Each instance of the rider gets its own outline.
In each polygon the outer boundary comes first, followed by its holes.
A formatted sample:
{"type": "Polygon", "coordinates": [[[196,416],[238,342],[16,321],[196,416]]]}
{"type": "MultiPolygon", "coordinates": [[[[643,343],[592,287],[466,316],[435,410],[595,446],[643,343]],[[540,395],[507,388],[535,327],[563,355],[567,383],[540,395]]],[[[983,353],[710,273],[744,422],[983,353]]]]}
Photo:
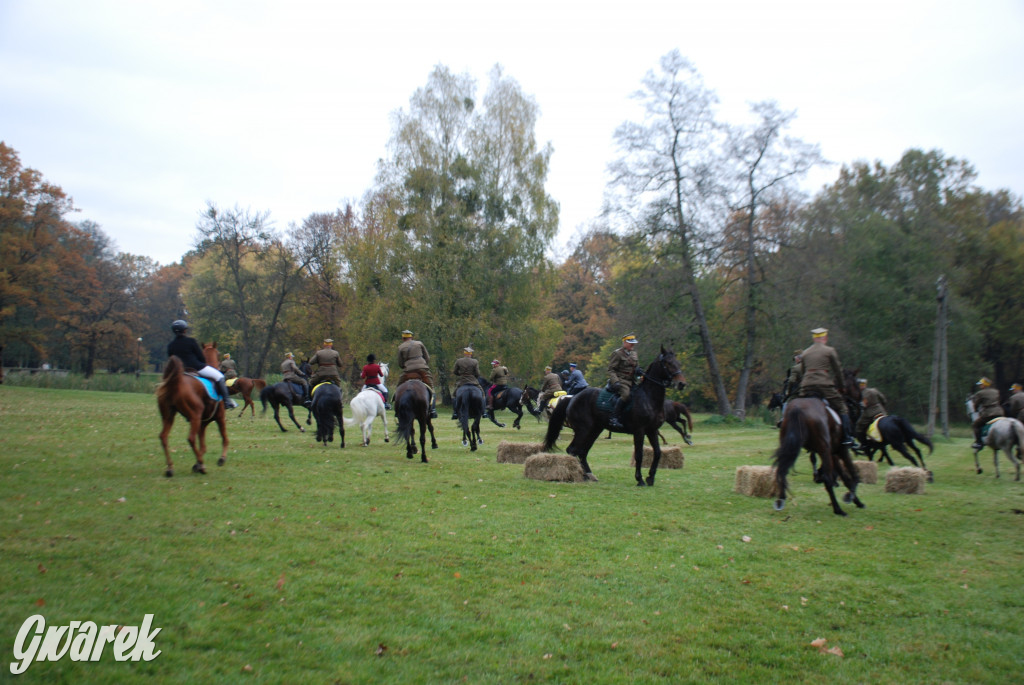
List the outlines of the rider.
{"type": "Polygon", "coordinates": [[[333,339],[325,338],[323,348],[315,352],[310,359],[310,364],[316,364],[317,368],[310,381],[310,389],[315,388],[318,383],[329,382],[339,387],[341,380],[339,370],[341,363],[340,354],[333,349],[333,339]]]}
{"type": "Polygon", "coordinates": [[[543,412],[546,409],[550,400],[554,397],[555,393],[562,390],[561,380],[558,374],[553,373],[551,366],[545,366],[545,376],[544,376],[538,398],[538,405],[543,412]]]}
{"type": "Polygon", "coordinates": [[[220,371],[224,374],[226,379],[233,379],[238,377],[236,364],[234,360],[232,360],[229,353],[224,353],[222,356],[222,361],[220,364],[220,371]]]}
{"type": "Polygon", "coordinates": [[[887,414],[887,399],[879,390],[867,387],[867,380],[859,377],[858,382],[861,392],[862,398],[860,403],[863,409],[855,427],[855,434],[858,440],[863,444],[867,438],[866,431],[876,419],[887,414]]]}
{"type": "Polygon", "coordinates": [[[366,357],[367,364],[362,368],[361,377],[364,382],[364,387],[370,387],[375,389],[380,392],[384,401],[385,409],[391,409],[391,405],[387,401],[388,395],[388,391],[383,382],[383,370],[377,362],[375,355],[371,353],[366,357]]]}
{"type": "Polygon", "coordinates": [[[508,368],[501,364],[500,360],[494,359],[491,363],[492,369],[490,377],[491,386],[489,387],[487,395],[487,412],[493,412],[494,402],[494,397],[507,389],[510,373],[508,368]]]}
{"type": "MultiPolygon", "coordinates": [[[[456,395],[460,387],[467,385],[478,385],[480,376],[479,363],[477,359],[473,357],[474,351],[472,347],[468,346],[463,349],[463,356],[456,361],[453,367],[452,374],[455,378],[456,395]]],[[[458,414],[453,410],[453,419],[458,419],[458,414]]]]}
{"type": "Polygon", "coordinates": [[[183,320],[175,320],[170,326],[176,337],[168,344],[167,352],[168,356],[178,356],[185,368],[193,369],[200,376],[213,381],[217,391],[222,397],[225,408],[230,409],[237,408],[237,404],[229,398],[229,393],[224,380],[224,374],[217,369],[206,364],[204,353],[196,340],[186,335],[189,328],[188,323],[183,320]]]}
{"type": "Polygon", "coordinates": [[[993,387],[991,382],[987,377],[983,377],[975,384],[981,388],[970,397],[979,416],[973,421],[972,427],[974,432],[975,440],[971,447],[976,450],[982,448],[981,435],[982,427],[989,421],[995,418],[1003,416],[1003,411],[999,403],[999,391],[993,387]]]}
{"type": "Polygon", "coordinates": [[[293,353],[286,352],[284,360],[281,365],[282,377],[284,381],[302,386],[303,392],[300,398],[305,406],[311,407],[311,400],[309,390],[309,385],[306,377],[295,362],[293,353]]]}
{"type": "Polygon", "coordinates": [[[568,395],[573,395],[587,388],[588,384],[584,377],[582,372],[578,368],[575,362],[569,363],[570,371],[568,381],[565,389],[568,395]]]}
{"type": "Polygon", "coordinates": [[[628,334],[622,337],[622,346],[614,351],[611,356],[608,367],[609,380],[608,384],[610,389],[614,389],[618,394],[609,422],[611,428],[624,429],[621,419],[622,412],[629,400],[635,373],[638,363],[638,357],[633,348],[639,343],[634,334],[628,334]]]}
{"type": "Polygon", "coordinates": [[[430,418],[437,418],[435,395],[433,391],[432,377],[429,371],[429,355],[423,343],[414,339],[411,330],[402,330],[402,342],[398,348],[398,364],[402,372],[399,378],[399,385],[410,379],[417,379],[423,382],[430,390],[430,418]]]}
{"type": "Polygon", "coordinates": [[[844,378],[840,361],[836,350],[828,345],[828,330],[820,327],[811,331],[814,343],[802,352],[800,389],[798,393],[800,397],[820,397],[825,399],[833,410],[840,416],[843,434],[842,445],[855,449],[859,449],[851,433],[851,424],[846,403],[836,387],[842,387],[844,378]]]}
{"type": "Polygon", "coordinates": [[[781,427],[782,421],[782,417],[785,413],[786,405],[789,399],[797,395],[800,385],[802,370],[801,362],[803,350],[797,348],[793,355],[793,366],[791,367],[783,384],[782,391],[782,401],[781,414],[776,424],[777,428],[781,427]]]}
{"type": "Polygon", "coordinates": [[[1010,388],[1011,395],[1008,401],[1006,415],[1017,419],[1024,422],[1024,389],[1020,383],[1014,383],[1010,388]]]}

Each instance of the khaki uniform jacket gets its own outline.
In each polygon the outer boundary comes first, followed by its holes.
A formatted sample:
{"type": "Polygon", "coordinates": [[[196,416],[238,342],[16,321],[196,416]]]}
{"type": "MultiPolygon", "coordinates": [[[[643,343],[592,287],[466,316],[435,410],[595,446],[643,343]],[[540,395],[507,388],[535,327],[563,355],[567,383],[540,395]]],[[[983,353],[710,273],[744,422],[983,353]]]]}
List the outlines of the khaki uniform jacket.
{"type": "Polygon", "coordinates": [[[423,343],[417,340],[410,339],[401,343],[398,348],[398,361],[399,367],[402,371],[429,370],[429,355],[423,343]]]}
{"type": "Polygon", "coordinates": [[[800,386],[802,378],[802,370],[800,364],[794,364],[791,368],[784,384],[784,399],[787,399],[793,396],[795,396],[800,386]]]}
{"type": "Polygon", "coordinates": [[[317,351],[309,361],[317,366],[316,375],[321,378],[328,377],[336,378],[340,379],[340,373],[339,368],[341,363],[340,354],[335,350],[331,348],[324,348],[317,351]]]}
{"type": "Polygon", "coordinates": [[[997,389],[993,387],[987,387],[975,393],[971,398],[974,404],[975,410],[979,413],[978,421],[982,421],[1004,415],[999,403],[999,394],[997,389]]]}
{"type": "Polygon", "coordinates": [[[866,388],[862,394],[862,398],[861,403],[864,408],[862,413],[862,417],[866,417],[868,420],[872,420],[879,415],[887,413],[886,405],[887,401],[886,397],[881,392],[874,388],[866,388]]]}
{"type": "Polygon", "coordinates": [[[464,356],[455,362],[452,373],[456,378],[455,383],[456,388],[466,385],[471,385],[479,383],[478,379],[480,375],[478,360],[472,357],[464,356]]]}
{"type": "Polygon", "coordinates": [[[224,374],[226,379],[237,378],[237,368],[233,359],[226,359],[221,362],[220,367],[220,371],[224,374]]]}
{"type": "Polygon", "coordinates": [[[801,364],[801,388],[830,388],[843,387],[843,371],[836,350],[826,344],[820,343],[814,343],[803,352],[801,364]]]}
{"type": "Polygon", "coordinates": [[[1021,420],[1024,415],[1024,392],[1016,392],[1009,398],[1008,409],[1009,409],[1008,416],[1021,420]]]}
{"type": "Polygon", "coordinates": [[[503,386],[507,386],[510,373],[507,367],[502,365],[499,365],[493,368],[490,377],[490,381],[492,385],[503,386]]]}
{"type": "Polygon", "coordinates": [[[541,394],[548,393],[552,394],[562,389],[561,380],[559,376],[553,372],[546,374],[542,382],[541,394]]]}
{"type": "Polygon", "coordinates": [[[299,380],[303,379],[301,372],[294,360],[290,358],[286,358],[284,362],[281,365],[282,376],[284,380],[299,380]]]}
{"type": "Polygon", "coordinates": [[[610,358],[608,369],[608,373],[611,384],[618,386],[625,384],[627,388],[632,386],[636,369],[638,365],[638,356],[635,350],[627,350],[623,346],[614,351],[610,358]]]}

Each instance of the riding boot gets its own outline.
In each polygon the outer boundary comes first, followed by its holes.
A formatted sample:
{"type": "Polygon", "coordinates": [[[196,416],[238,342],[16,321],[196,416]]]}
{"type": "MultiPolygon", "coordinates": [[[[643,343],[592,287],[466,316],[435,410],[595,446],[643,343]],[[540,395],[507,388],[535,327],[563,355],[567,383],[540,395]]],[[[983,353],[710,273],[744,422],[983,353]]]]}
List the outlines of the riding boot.
{"type": "Polygon", "coordinates": [[[621,416],[624,403],[621,397],[617,397],[608,423],[610,428],[619,429],[623,429],[624,427],[621,421],[621,416]]]}
{"type": "Polygon", "coordinates": [[[384,402],[384,406],[385,410],[390,410],[392,407],[388,400],[388,392],[386,387],[382,391],[384,402]]]}
{"type": "Polygon", "coordinates": [[[973,428],[975,439],[974,443],[971,446],[972,449],[979,450],[983,448],[983,446],[980,435],[980,428],[973,428]]]}
{"type": "Polygon", "coordinates": [[[843,439],[841,444],[853,450],[857,450],[861,449],[860,445],[855,440],[852,434],[850,416],[845,414],[841,415],[843,434],[843,439]]]}
{"type": "Polygon", "coordinates": [[[224,379],[222,378],[214,383],[218,392],[223,398],[225,409],[232,409],[237,408],[237,403],[230,399],[228,389],[224,379]]]}
{"type": "Polygon", "coordinates": [[[435,395],[431,389],[430,400],[430,418],[433,419],[439,418],[436,410],[435,399],[435,395]]]}

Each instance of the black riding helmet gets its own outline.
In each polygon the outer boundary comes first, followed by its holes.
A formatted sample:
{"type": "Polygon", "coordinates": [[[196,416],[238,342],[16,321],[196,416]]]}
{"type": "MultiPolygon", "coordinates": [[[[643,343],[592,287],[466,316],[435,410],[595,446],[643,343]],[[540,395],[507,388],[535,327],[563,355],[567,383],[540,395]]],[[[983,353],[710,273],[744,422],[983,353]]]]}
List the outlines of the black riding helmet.
{"type": "Polygon", "coordinates": [[[189,327],[186,321],[178,319],[174,321],[171,326],[171,331],[177,334],[184,333],[189,327]]]}

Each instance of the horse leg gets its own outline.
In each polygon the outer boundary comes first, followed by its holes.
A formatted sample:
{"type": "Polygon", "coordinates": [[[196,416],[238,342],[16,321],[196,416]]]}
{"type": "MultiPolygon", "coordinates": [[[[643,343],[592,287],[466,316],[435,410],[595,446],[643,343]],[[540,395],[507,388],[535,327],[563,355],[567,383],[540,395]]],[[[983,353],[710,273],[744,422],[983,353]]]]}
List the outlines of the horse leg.
{"type": "Polygon", "coordinates": [[[196,462],[193,466],[192,471],[206,474],[203,458],[206,449],[205,444],[205,428],[202,423],[200,414],[196,414],[190,420],[190,428],[188,437],[188,441],[192,448],[196,458],[196,462]]]}
{"type": "MultiPolygon", "coordinates": [[[[383,424],[384,438],[384,442],[389,443],[389,437],[387,423],[386,411],[382,407],[379,411],[378,416],[380,417],[383,424]]],[[[371,417],[371,425],[373,419],[371,417]]]]}
{"type": "MultiPolygon", "coordinates": [[[[298,429],[299,431],[305,433],[304,429],[297,420],[294,414],[293,407],[290,399],[286,404],[289,416],[294,424],[298,429]]],[[[333,436],[333,430],[332,432],[332,438],[333,436]]],[[[310,414],[311,417],[311,411],[310,414]]]]}
{"type": "Polygon", "coordinates": [[[280,405],[276,403],[272,404],[274,411],[274,417],[282,433],[283,432],[287,432],[287,430],[282,424],[279,417],[279,413],[280,405]]]}
{"type": "Polygon", "coordinates": [[[918,461],[912,456],[903,444],[897,443],[893,443],[892,446],[896,450],[916,467],[920,468],[918,461]]]}
{"type": "MultiPolygon", "coordinates": [[[[431,440],[431,449],[438,449],[438,444],[436,440],[434,432],[434,428],[428,414],[426,421],[427,428],[428,428],[431,440]]],[[[424,457],[423,461],[426,461],[424,453],[424,457]]]]}
{"type": "Polygon", "coordinates": [[[839,472],[840,477],[848,490],[842,499],[847,503],[853,503],[859,508],[863,508],[866,506],[859,499],[856,493],[860,481],[859,474],[847,449],[844,447],[840,457],[840,462],[841,468],[839,472]]]}
{"type": "Polygon", "coordinates": [[[227,436],[225,416],[225,411],[222,404],[218,410],[218,416],[215,418],[221,435],[222,443],[222,451],[217,463],[218,466],[223,466],[226,462],[226,458],[228,450],[229,441],[227,436]]]}
{"type": "Polygon", "coordinates": [[[590,432],[582,435],[576,434],[570,444],[566,449],[566,453],[577,457],[583,469],[585,480],[595,482],[598,480],[592,471],[587,460],[587,456],[594,443],[600,435],[603,429],[599,426],[595,426],[590,432]]]}
{"type": "Polygon", "coordinates": [[[173,425],[175,416],[175,412],[173,410],[169,412],[163,412],[163,427],[159,435],[160,441],[165,454],[165,462],[166,464],[165,477],[173,477],[173,465],[168,444],[168,437],[173,425]]]}
{"type": "MultiPolygon", "coordinates": [[[[643,448],[644,440],[644,435],[641,431],[633,434],[635,470],[635,478],[638,487],[643,487],[645,483],[642,476],[643,448]]],[[[652,466],[653,468],[653,459],[652,466]]]]}
{"type": "Polygon", "coordinates": [[[1000,477],[1000,473],[999,469],[998,460],[999,448],[993,448],[993,459],[995,472],[995,476],[998,480],[1000,477]]]}
{"type": "Polygon", "coordinates": [[[834,513],[841,516],[847,516],[846,512],[842,510],[835,495],[833,484],[827,480],[824,484],[829,496],[834,513]]]}
{"type": "MultiPolygon", "coordinates": [[[[428,463],[425,446],[425,439],[426,435],[425,426],[428,422],[421,418],[419,421],[419,437],[420,443],[421,463],[428,463]]],[[[431,435],[433,436],[432,430],[431,435]]]]}
{"type": "Polygon", "coordinates": [[[518,406],[508,407],[508,409],[514,413],[516,417],[513,422],[513,428],[520,430],[522,425],[520,425],[523,414],[521,406],[517,405],[518,406]]]}
{"type": "MultiPolygon", "coordinates": [[[[658,438],[658,434],[656,429],[650,429],[646,435],[652,447],[653,455],[652,463],[645,483],[649,486],[654,486],[655,476],[660,462],[661,454],[661,450],[658,438]]],[[[642,454],[643,438],[641,434],[640,443],[641,454],[642,454]]]]}

